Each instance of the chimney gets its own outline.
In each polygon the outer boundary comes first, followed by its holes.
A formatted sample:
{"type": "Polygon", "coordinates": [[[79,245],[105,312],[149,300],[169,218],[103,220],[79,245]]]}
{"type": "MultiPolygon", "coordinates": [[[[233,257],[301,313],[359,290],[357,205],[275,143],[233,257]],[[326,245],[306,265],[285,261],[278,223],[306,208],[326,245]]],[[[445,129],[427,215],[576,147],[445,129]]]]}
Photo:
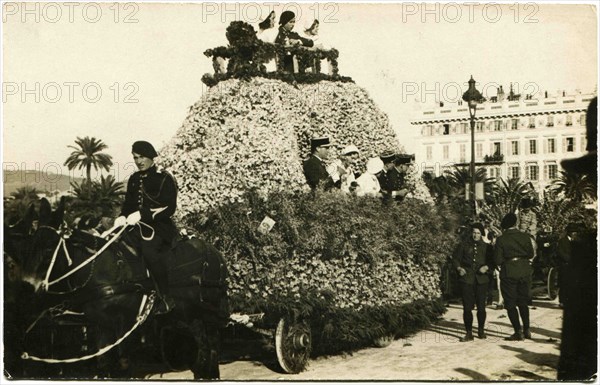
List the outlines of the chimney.
{"type": "Polygon", "coordinates": [[[502,102],[504,99],[505,94],[504,96],[503,86],[501,85],[498,90],[497,93],[497,98],[498,102],[502,102]]]}

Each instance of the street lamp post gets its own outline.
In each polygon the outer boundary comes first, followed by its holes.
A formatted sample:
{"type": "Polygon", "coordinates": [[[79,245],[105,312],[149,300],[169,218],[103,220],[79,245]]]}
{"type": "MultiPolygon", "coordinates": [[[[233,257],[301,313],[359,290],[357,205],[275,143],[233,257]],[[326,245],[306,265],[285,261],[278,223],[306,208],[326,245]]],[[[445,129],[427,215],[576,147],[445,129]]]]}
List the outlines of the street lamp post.
{"type": "Polygon", "coordinates": [[[463,94],[462,99],[469,104],[468,105],[470,117],[471,139],[471,150],[470,173],[471,177],[470,184],[470,196],[473,203],[474,210],[476,206],[475,189],[475,182],[476,184],[475,175],[475,119],[477,104],[480,102],[484,101],[484,99],[480,92],[475,87],[476,82],[471,75],[469,82],[468,80],[469,87],[467,91],[463,94]]]}

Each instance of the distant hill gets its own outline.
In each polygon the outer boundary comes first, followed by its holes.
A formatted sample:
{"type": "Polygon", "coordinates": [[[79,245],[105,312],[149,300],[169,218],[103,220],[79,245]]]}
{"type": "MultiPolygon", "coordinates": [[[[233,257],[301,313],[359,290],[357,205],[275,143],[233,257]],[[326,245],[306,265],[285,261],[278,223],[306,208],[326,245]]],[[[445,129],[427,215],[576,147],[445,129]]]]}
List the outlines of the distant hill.
{"type": "Polygon", "coordinates": [[[3,195],[6,197],[21,187],[28,186],[34,187],[41,192],[51,192],[56,190],[63,191],[68,191],[70,188],[70,182],[82,183],[83,178],[73,178],[68,175],[56,174],[34,170],[15,171],[9,170],[4,170],[3,181],[4,190],[3,195]]]}

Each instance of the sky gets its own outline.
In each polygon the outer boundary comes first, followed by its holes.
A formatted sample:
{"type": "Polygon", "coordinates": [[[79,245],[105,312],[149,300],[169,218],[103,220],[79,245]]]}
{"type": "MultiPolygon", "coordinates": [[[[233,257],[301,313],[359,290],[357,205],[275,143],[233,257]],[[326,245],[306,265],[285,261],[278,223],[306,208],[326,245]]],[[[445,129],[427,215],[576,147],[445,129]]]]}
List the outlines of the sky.
{"type": "Polygon", "coordinates": [[[495,85],[515,84],[518,92],[595,91],[598,78],[598,51],[597,9],[591,3],[569,4],[528,3],[473,3],[466,5],[451,3],[285,3],[281,2],[164,4],[160,3],[81,3],[3,3],[2,43],[3,97],[2,109],[3,165],[5,170],[34,169],[51,173],[69,173],[63,165],[77,136],[91,136],[104,140],[115,163],[112,172],[120,181],[134,171],[130,149],[133,142],[141,139],[151,141],[158,149],[172,138],[185,119],[188,109],[209,90],[201,81],[202,75],[213,71],[211,61],[203,55],[204,50],[226,44],[225,29],[232,20],[245,20],[254,25],[273,8],[278,16],[284,10],[296,11],[298,29],[316,17],[321,21],[320,34],[323,43],[340,50],[339,64],[340,74],[352,77],[389,117],[402,145],[410,152],[415,152],[417,129],[409,124],[418,109],[445,100],[457,100],[456,84],[461,86],[461,95],[471,74],[477,80],[479,89],[495,96],[495,85]]]}

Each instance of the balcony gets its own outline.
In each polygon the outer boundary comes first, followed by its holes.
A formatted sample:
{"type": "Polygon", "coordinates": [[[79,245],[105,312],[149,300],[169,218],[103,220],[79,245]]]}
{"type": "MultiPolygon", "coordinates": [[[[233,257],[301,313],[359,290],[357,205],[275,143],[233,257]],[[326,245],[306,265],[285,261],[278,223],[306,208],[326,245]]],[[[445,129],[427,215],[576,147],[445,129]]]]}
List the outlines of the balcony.
{"type": "Polygon", "coordinates": [[[484,158],[484,163],[487,164],[504,163],[504,155],[499,153],[496,153],[492,155],[485,155],[484,158]]]}

